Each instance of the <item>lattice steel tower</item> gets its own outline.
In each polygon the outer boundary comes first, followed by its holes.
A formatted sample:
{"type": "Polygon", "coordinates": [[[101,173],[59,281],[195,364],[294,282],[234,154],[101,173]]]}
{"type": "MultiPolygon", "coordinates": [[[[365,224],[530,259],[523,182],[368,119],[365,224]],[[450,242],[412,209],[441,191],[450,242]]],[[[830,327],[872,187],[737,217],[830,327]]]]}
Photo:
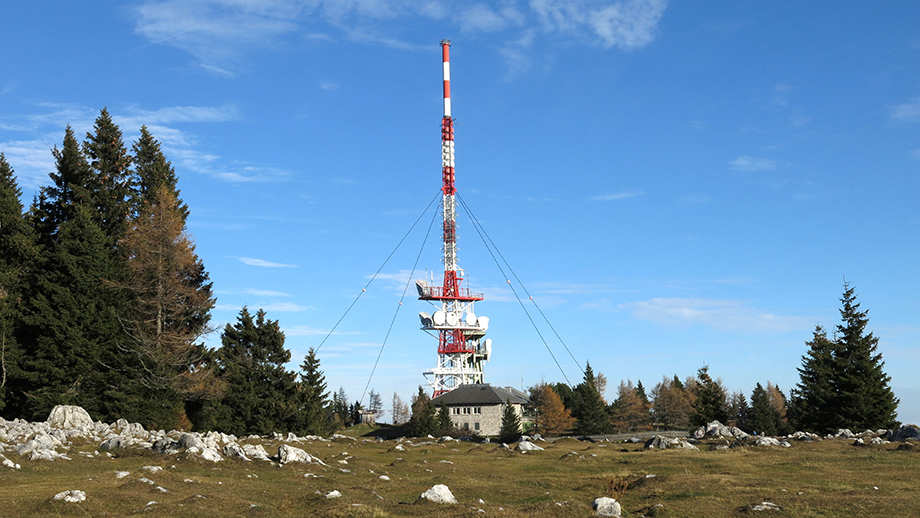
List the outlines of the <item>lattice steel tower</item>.
{"type": "Polygon", "coordinates": [[[436,367],[424,374],[433,390],[433,395],[438,396],[463,384],[483,383],[483,366],[491,354],[491,339],[484,339],[489,319],[483,316],[477,317],[474,312],[474,302],[482,300],[484,295],[470,293],[469,288],[462,287],[464,272],[458,265],[457,254],[454,145],[453,121],[451,114],[449,56],[450,40],[442,40],[443,82],[443,100],[444,112],[441,129],[442,153],[443,260],[444,264],[443,286],[430,286],[426,280],[416,280],[420,300],[440,302],[440,308],[431,315],[425,312],[420,313],[422,330],[436,332],[438,337],[438,362],[436,367]]]}

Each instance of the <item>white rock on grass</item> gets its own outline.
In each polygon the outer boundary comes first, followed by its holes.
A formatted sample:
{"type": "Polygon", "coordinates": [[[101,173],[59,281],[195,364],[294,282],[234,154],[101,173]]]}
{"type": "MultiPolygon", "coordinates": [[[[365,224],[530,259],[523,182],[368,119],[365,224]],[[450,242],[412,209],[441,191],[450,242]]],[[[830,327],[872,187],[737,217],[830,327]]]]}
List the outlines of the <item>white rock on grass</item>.
{"type": "Polygon", "coordinates": [[[297,462],[314,463],[327,466],[324,462],[301,449],[284,444],[279,447],[279,453],[278,455],[280,464],[285,464],[291,462],[297,462]]]}
{"type": "Polygon", "coordinates": [[[325,498],[330,499],[338,498],[342,496],[342,495],[338,490],[334,490],[327,493],[325,494],[325,498]]]}
{"type": "Polygon", "coordinates": [[[245,444],[241,446],[245,455],[251,458],[262,460],[270,460],[269,456],[267,452],[262,445],[258,444],[254,445],[250,444],[245,444]]]}
{"type": "Polygon", "coordinates": [[[421,494],[421,498],[435,503],[444,504],[457,504],[458,502],[447,486],[439,483],[421,494]]]}
{"type": "Polygon", "coordinates": [[[245,461],[251,461],[246,455],[242,447],[235,443],[229,443],[224,445],[222,450],[224,455],[228,457],[233,457],[245,461]]]}
{"type": "Polygon", "coordinates": [[[544,451],[544,448],[536,445],[531,442],[527,441],[520,441],[517,447],[518,450],[523,452],[526,451],[544,451]]]}
{"type": "Polygon", "coordinates": [[[593,500],[592,507],[598,516],[610,517],[614,517],[618,518],[621,517],[621,506],[615,499],[607,497],[601,497],[593,500]]]}
{"type": "Polygon", "coordinates": [[[781,507],[771,502],[766,502],[767,501],[758,504],[750,506],[750,511],[781,511],[782,509],[781,507]]]}
{"type": "Polygon", "coordinates": [[[53,408],[46,422],[49,426],[61,429],[92,428],[94,424],[90,416],[86,410],[79,406],[65,405],[58,405],[53,408]]]}
{"type": "Polygon", "coordinates": [[[55,500],[62,501],[70,503],[77,503],[82,502],[86,500],[86,493],[80,490],[69,490],[57,494],[52,498],[55,500]]]}

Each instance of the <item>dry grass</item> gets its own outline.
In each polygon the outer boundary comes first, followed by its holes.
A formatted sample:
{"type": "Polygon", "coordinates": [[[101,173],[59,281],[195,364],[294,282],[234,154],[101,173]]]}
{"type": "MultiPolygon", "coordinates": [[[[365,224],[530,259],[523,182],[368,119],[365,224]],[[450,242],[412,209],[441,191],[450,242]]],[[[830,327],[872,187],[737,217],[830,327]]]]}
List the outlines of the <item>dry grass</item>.
{"type": "MultiPolygon", "coordinates": [[[[0,467],[0,516],[122,516],[139,514],[157,516],[308,516],[374,518],[405,516],[466,516],[486,514],[507,517],[592,517],[591,502],[599,496],[613,496],[621,502],[625,516],[688,517],[731,517],[748,514],[751,505],[769,501],[781,507],[781,511],[750,512],[754,515],[807,517],[873,517],[918,516],[920,505],[916,475],[920,466],[920,451],[897,451],[895,444],[872,447],[853,447],[848,440],[795,444],[792,449],[776,448],[688,451],[644,451],[640,445],[594,444],[565,440],[547,446],[546,451],[522,454],[499,449],[493,444],[452,443],[409,446],[401,453],[392,441],[314,443],[298,445],[324,460],[330,468],[297,463],[280,467],[270,462],[226,460],[217,464],[186,457],[127,452],[117,457],[89,459],[78,452],[93,452],[95,444],[76,445],[70,453],[73,461],[31,462],[16,458],[23,470],[15,471],[0,467]],[[422,492],[439,482],[448,485],[460,503],[451,507],[418,500],[422,492]],[[79,505],[52,501],[54,494],[71,488],[85,491],[88,499],[79,505]],[[165,470],[151,474],[140,467],[150,465],[162,466],[165,470]],[[340,490],[342,498],[325,499],[326,492],[340,490]],[[116,480],[115,471],[130,471],[130,476],[116,480]],[[155,486],[139,480],[144,477],[155,482],[155,486]]],[[[271,453],[278,446],[264,443],[271,453]]]]}

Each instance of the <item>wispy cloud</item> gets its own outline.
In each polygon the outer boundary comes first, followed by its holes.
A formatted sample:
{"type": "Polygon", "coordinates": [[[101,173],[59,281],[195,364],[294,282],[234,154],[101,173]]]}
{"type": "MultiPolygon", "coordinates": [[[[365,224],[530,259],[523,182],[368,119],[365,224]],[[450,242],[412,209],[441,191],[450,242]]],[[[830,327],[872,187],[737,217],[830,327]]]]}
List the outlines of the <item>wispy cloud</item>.
{"type": "Polygon", "coordinates": [[[747,305],[743,301],[712,299],[657,298],[649,300],[630,303],[620,307],[630,311],[633,318],[649,321],[665,325],[703,325],[725,330],[740,330],[760,332],[779,332],[809,328],[814,325],[815,319],[805,317],[776,315],[747,305]]]}
{"type": "Polygon", "coordinates": [[[917,97],[906,103],[900,104],[893,109],[890,117],[892,120],[903,121],[916,121],[920,120],[920,97],[917,97]]]}
{"type": "MultiPolygon", "coordinates": [[[[258,2],[249,0],[147,0],[133,8],[135,33],[148,39],[151,44],[169,45],[186,51],[198,60],[201,68],[215,74],[232,77],[247,54],[293,44],[297,39],[324,44],[342,41],[381,45],[406,50],[431,49],[432,43],[423,45],[399,38],[406,28],[434,20],[455,25],[464,33],[527,33],[539,30],[546,35],[626,50],[642,48],[652,42],[657,34],[659,22],[667,6],[667,0],[532,0],[524,4],[506,0],[486,0],[472,3],[429,0],[420,2],[404,0],[291,0],[283,2],[258,2]]],[[[520,67],[522,47],[505,47],[500,50],[512,67],[520,67]]]]}
{"type": "Polygon", "coordinates": [[[747,155],[743,155],[729,162],[731,169],[738,171],[764,171],[776,169],[778,165],[778,161],[762,158],[754,157],[747,155]]]}
{"type": "Polygon", "coordinates": [[[251,266],[263,267],[270,268],[289,268],[296,267],[296,265],[273,262],[255,258],[244,257],[240,257],[239,260],[245,264],[251,266]]]}
{"type": "Polygon", "coordinates": [[[273,304],[259,305],[259,307],[267,312],[300,312],[313,309],[312,307],[293,303],[271,303],[273,304]]]}
{"type": "Polygon", "coordinates": [[[622,192],[595,196],[590,199],[596,201],[613,201],[627,199],[636,197],[644,195],[646,193],[643,191],[626,191],[622,192]]]}
{"type": "Polygon", "coordinates": [[[269,290],[251,289],[244,291],[249,294],[257,296],[274,297],[283,297],[290,296],[290,294],[276,291],[269,290]]]}

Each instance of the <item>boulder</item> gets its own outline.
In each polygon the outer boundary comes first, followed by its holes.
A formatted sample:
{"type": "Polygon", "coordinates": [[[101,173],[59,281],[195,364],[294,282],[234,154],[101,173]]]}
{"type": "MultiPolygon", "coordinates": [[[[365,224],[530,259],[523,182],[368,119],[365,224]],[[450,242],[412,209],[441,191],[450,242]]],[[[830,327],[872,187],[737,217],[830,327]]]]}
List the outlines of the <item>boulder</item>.
{"type": "Polygon", "coordinates": [[[342,496],[341,492],[337,490],[333,490],[325,494],[325,498],[327,499],[331,499],[338,498],[342,496]]]}
{"type": "Polygon", "coordinates": [[[201,449],[206,447],[206,445],[199,435],[194,433],[183,433],[178,440],[178,444],[180,448],[186,448],[186,449],[194,447],[201,449]]]}
{"type": "Polygon", "coordinates": [[[457,504],[458,502],[447,486],[439,483],[421,494],[420,498],[436,503],[443,504],[457,504]]]}
{"type": "Polygon", "coordinates": [[[327,466],[324,462],[301,449],[291,446],[285,444],[280,446],[278,455],[280,464],[285,464],[291,462],[297,462],[314,463],[327,466]]]}
{"type": "Polygon", "coordinates": [[[677,438],[672,438],[661,436],[655,436],[645,442],[644,449],[676,449],[699,450],[699,448],[692,444],[684,440],[677,438]]]}
{"type": "Polygon", "coordinates": [[[592,507],[598,516],[610,517],[614,517],[618,518],[621,517],[621,506],[615,499],[607,497],[603,497],[593,500],[592,507]]]}
{"type": "Polygon", "coordinates": [[[228,457],[233,457],[245,461],[250,461],[250,459],[246,456],[245,452],[241,446],[235,443],[230,443],[224,445],[222,450],[224,455],[228,457]]]}
{"type": "Polygon", "coordinates": [[[57,494],[53,497],[53,501],[54,500],[62,501],[70,503],[77,503],[82,502],[86,500],[86,493],[80,490],[69,490],[57,494]]]}
{"type": "Polygon", "coordinates": [[[63,429],[88,428],[92,428],[94,423],[86,410],[79,406],[67,405],[58,405],[53,408],[46,422],[51,427],[63,429]]]}
{"type": "Polygon", "coordinates": [[[517,447],[518,450],[523,452],[530,451],[544,451],[544,448],[536,445],[531,442],[527,441],[521,441],[517,447]]]}
{"type": "Polygon", "coordinates": [[[261,460],[270,460],[269,456],[263,446],[258,444],[254,445],[250,444],[245,444],[241,446],[244,452],[248,457],[261,460]]]}
{"type": "Polygon", "coordinates": [[[893,442],[898,441],[902,441],[910,439],[916,440],[920,440],[920,429],[914,425],[910,425],[908,426],[903,426],[899,429],[895,430],[890,430],[885,433],[885,439],[893,442]]]}

